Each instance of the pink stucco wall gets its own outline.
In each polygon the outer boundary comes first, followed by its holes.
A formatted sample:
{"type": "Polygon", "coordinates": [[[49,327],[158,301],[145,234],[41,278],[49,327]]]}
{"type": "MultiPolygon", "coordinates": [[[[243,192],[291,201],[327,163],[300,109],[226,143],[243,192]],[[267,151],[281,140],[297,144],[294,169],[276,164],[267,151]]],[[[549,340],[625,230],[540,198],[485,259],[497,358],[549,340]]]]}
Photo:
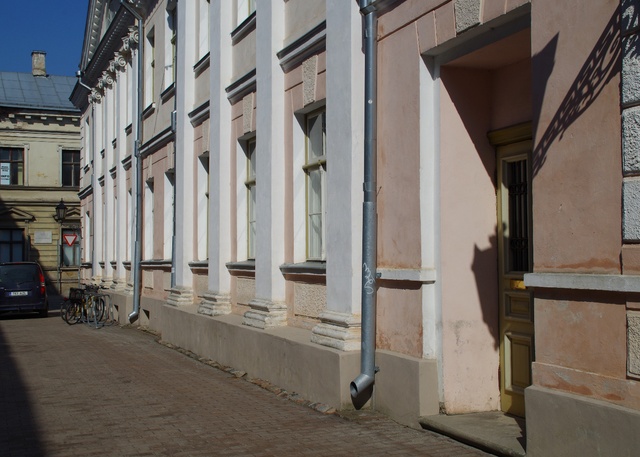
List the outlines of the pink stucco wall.
{"type": "Polygon", "coordinates": [[[492,75],[488,70],[441,68],[441,121],[440,165],[441,245],[444,401],[447,413],[457,413],[496,409],[499,396],[498,385],[498,344],[497,323],[498,317],[496,219],[496,204],[494,179],[495,152],[489,143],[486,135],[490,128],[492,101],[491,95],[492,75]]]}
{"type": "Polygon", "coordinates": [[[534,257],[536,271],[564,271],[598,273],[620,273],[621,222],[621,120],[619,102],[619,59],[616,55],[619,30],[618,15],[619,1],[590,2],[589,8],[576,8],[574,3],[543,0],[532,3],[532,41],[535,111],[538,120],[535,136],[533,193],[534,257]],[[597,218],[592,214],[597,207],[597,218]]]}
{"type": "MultiPolygon", "coordinates": [[[[445,359],[449,369],[444,381],[458,404],[471,404],[472,408],[485,409],[494,404],[497,385],[497,256],[495,242],[496,217],[494,176],[495,170],[495,152],[488,143],[486,135],[489,130],[531,120],[530,62],[525,59],[502,67],[491,66],[471,72],[450,69],[443,105],[441,157],[443,219],[440,225],[447,238],[443,240],[443,303],[445,359]],[[472,377],[459,376],[461,366],[480,374],[481,384],[488,386],[481,400],[470,400],[458,392],[470,389],[472,377]]],[[[421,268],[422,239],[420,214],[420,165],[421,116],[419,102],[422,53],[456,36],[453,2],[407,1],[381,16],[378,29],[378,169],[378,264],[380,268],[421,268]]],[[[422,354],[422,296],[405,285],[392,286],[382,282],[378,296],[378,347],[417,356],[422,354]],[[396,330],[403,327],[403,334],[396,330]]],[[[488,16],[494,17],[518,6],[515,2],[487,2],[488,16]]],[[[524,56],[530,55],[526,36],[524,56]]]]}
{"type": "MultiPolygon", "coordinates": [[[[421,62],[413,28],[407,26],[379,42],[378,79],[378,135],[377,139],[378,165],[377,183],[378,187],[378,267],[383,268],[421,268],[420,199],[420,148],[419,73],[421,62]]],[[[417,357],[422,356],[422,306],[420,289],[408,284],[395,285],[381,282],[377,300],[377,347],[417,357]]]]}
{"type": "MultiPolygon", "coordinates": [[[[616,0],[590,2],[587,8],[575,8],[571,3],[539,0],[532,3],[532,43],[535,105],[534,116],[538,118],[534,149],[534,271],[541,272],[620,274],[625,260],[624,273],[637,274],[640,257],[633,246],[622,248],[621,229],[622,188],[620,85],[620,2],[616,0]]],[[[635,408],[640,408],[640,388],[626,375],[627,345],[626,295],[606,292],[578,292],[560,289],[553,291],[535,290],[536,333],[536,361],[533,367],[534,385],[566,391],[635,408]]]]}
{"type": "MultiPolygon", "coordinates": [[[[383,268],[419,268],[421,264],[421,244],[426,237],[421,232],[420,207],[420,138],[427,133],[439,136],[439,162],[440,186],[437,190],[441,211],[439,223],[442,236],[439,245],[441,261],[443,381],[444,405],[448,414],[497,409],[499,404],[498,284],[497,269],[495,160],[496,152],[486,137],[489,131],[532,120],[531,81],[528,32],[501,46],[518,58],[496,62],[492,56],[502,54],[489,52],[472,62],[456,62],[441,68],[439,117],[440,132],[422,132],[419,98],[421,89],[420,70],[424,63],[421,53],[455,36],[454,3],[406,2],[381,18],[379,30],[378,111],[378,265],[383,268]]],[[[422,294],[407,284],[392,285],[382,281],[378,295],[378,347],[419,356],[422,350],[420,344],[424,330],[420,324],[422,315],[422,294]]]]}

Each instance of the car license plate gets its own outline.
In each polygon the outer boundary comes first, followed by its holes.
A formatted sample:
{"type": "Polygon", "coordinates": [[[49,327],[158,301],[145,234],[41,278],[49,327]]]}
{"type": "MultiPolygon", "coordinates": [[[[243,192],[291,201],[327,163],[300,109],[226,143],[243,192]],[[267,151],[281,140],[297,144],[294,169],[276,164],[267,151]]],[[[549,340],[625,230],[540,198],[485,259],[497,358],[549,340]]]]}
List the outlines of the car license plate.
{"type": "Polygon", "coordinates": [[[9,293],[9,296],[26,296],[28,295],[28,291],[14,291],[9,293]]]}

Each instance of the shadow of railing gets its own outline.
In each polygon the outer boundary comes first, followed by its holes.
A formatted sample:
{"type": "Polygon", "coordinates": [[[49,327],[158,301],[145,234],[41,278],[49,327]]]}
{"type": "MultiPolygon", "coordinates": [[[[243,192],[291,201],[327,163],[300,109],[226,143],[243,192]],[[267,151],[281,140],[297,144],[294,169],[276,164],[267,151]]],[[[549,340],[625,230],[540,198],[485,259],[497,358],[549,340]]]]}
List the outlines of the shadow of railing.
{"type": "MultiPolygon", "coordinates": [[[[620,72],[621,62],[620,27],[621,23],[620,12],[617,8],[599,38],[595,46],[584,63],[552,119],[540,137],[536,138],[536,145],[533,152],[532,169],[534,177],[539,172],[545,163],[549,149],[555,140],[562,137],[569,127],[590,107],[613,77],[620,72]]],[[[546,86],[554,66],[558,41],[558,34],[545,47],[542,51],[533,56],[534,80],[543,81],[540,85],[542,91],[534,96],[534,113],[540,114],[543,102],[545,98],[546,86]]]]}

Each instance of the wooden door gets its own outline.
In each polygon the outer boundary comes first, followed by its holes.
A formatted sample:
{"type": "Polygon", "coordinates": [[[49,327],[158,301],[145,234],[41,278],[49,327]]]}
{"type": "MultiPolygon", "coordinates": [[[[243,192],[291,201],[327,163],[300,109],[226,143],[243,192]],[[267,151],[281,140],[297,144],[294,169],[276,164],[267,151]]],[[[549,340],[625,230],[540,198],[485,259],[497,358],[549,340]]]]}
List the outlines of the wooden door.
{"type": "Polygon", "coordinates": [[[532,142],[528,140],[497,147],[498,205],[498,241],[499,263],[500,361],[501,405],[502,411],[519,416],[525,415],[524,398],[524,389],[531,384],[531,367],[534,357],[534,326],[533,303],[531,293],[524,285],[523,276],[532,269],[531,222],[531,174],[530,167],[532,142]]]}

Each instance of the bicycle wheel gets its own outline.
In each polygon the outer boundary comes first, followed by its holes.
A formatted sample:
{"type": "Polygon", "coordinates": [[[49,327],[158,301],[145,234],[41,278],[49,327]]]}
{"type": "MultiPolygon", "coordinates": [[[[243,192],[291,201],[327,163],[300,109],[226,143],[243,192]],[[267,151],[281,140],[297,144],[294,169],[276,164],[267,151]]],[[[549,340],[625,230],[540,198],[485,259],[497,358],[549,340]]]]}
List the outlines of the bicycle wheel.
{"type": "Polygon", "coordinates": [[[71,302],[67,301],[68,302],[65,308],[63,318],[67,324],[72,325],[77,323],[80,319],[81,315],[81,311],[80,306],[76,303],[71,302]]]}
{"type": "Polygon", "coordinates": [[[67,315],[67,309],[70,305],[70,303],[68,299],[65,299],[61,305],[60,308],[60,316],[62,319],[64,321],[68,323],[66,313],[67,315]]]}
{"type": "Polygon", "coordinates": [[[94,303],[93,303],[95,310],[95,314],[97,322],[101,322],[104,320],[106,307],[105,301],[103,297],[94,297],[94,303]]]}

